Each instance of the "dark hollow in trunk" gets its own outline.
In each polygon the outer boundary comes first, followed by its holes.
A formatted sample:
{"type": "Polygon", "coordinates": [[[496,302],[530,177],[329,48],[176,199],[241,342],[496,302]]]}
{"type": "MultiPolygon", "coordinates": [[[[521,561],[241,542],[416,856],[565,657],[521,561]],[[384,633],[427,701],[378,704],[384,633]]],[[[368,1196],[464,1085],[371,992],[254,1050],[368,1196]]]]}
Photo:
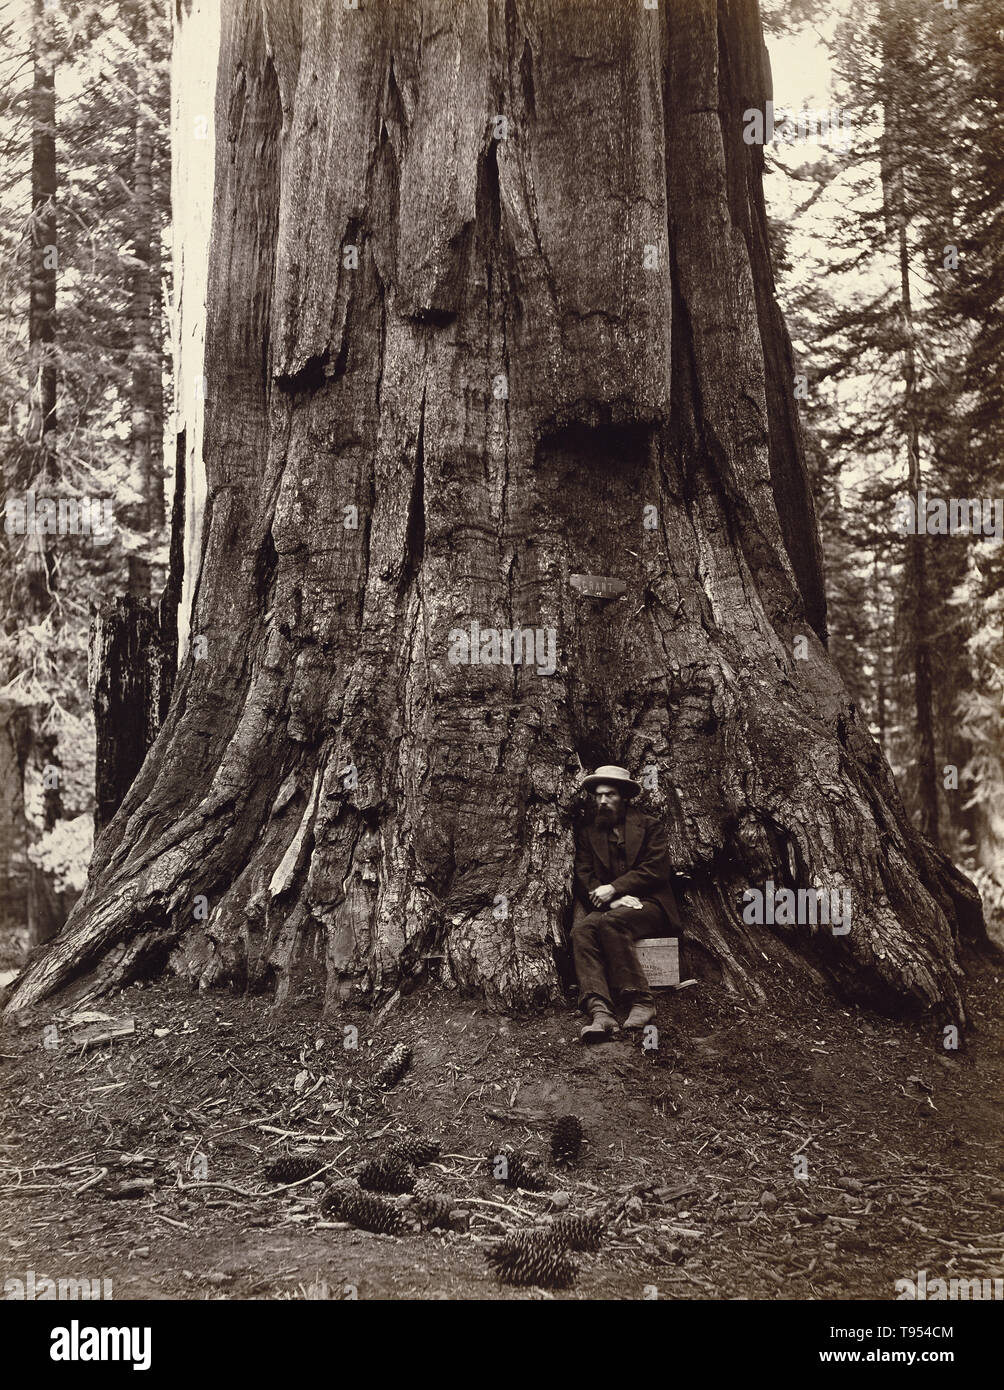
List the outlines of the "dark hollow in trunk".
{"type": "Polygon", "coordinates": [[[178,649],[177,616],[183,573],[183,540],[185,493],[185,442],[183,433],[176,440],[175,484],[167,581],[159,603],[128,595],[93,616],[88,651],[88,671],[96,734],[95,785],[95,836],[110,821],[136,776],[167,715],[176,674],[178,649]]]}
{"type": "Polygon", "coordinates": [[[95,830],[96,835],[113,816],[137,774],[165,716],[169,703],[174,673],[170,644],[163,644],[157,608],[149,601],[126,595],[93,617],[88,655],[92,699],[96,729],[95,830]]]}

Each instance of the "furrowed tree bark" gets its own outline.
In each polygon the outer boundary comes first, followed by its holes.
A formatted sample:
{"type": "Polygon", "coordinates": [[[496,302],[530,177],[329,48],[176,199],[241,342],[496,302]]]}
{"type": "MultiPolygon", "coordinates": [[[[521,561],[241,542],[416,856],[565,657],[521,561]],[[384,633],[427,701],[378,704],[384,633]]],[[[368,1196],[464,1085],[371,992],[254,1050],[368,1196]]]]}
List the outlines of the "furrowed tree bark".
{"type": "MultiPolygon", "coordinates": [[[[152,163],[152,125],[147,107],[148,88],[145,15],[137,14],[134,37],[141,55],[135,69],[135,97],[132,205],[133,229],[131,303],[132,326],[130,412],[133,482],[142,500],[133,510],[132,524],[151,539],[163,524],[164,501],[162,480],[158,464],[159,442],[154,435],[155,411],[154,397],[160,390],[159,357],[154,341],[152,317],[152,256],[153,218],[151,173],[152,163]]],[[[133,552],[129,558],[129,594],[146,597],[150,591],[150,556],[133,552]]]]}
{"type": "Polygon", "coordinates": [[[95,994],[168,965],[196,983],[272,990],[279,1000],[323,974],[328,1008],[420,979],[425,953],[442,952],[444,979],[506,1008],[558,995],[555,950],[569,917],[578,766],[617,761],[648,777],[676,865],[691,874],[687,936],[716,958],[729,985],[758,1000],[769,993],[762,954],[794,961],[850,998],[884,1007],[932,1009],[961,1021],[959,936],[983,930],[976,891],[910,825],[883,757],[857,719],[826,652],[819,542],[793,405],[790,346],[773,298],[761,187],[762,150],[744,144],[742,111],[768,97],[758,12],[752,0],[697,0],[656,10],[582,0],[428,0],[352,10],[320,0],[229,0],[224,4],[215,114],[216,178],[208,293],[204,504],[188,646],[167,723],[95,853],[90,886],[59,941],[25,971],[8,1006],[15,1010],[82,977],[75,993],[95,994]],[[753,927],[742,922],[743,893],[768,881],[853,890],[853,927],[753,927]],[[457,632],[480,628],[554,631],[556,661],[522,665],[453,663],[457,632]],[[586,598],[569,580],[584,573],[624,580],[618,600],[586,598]]]}

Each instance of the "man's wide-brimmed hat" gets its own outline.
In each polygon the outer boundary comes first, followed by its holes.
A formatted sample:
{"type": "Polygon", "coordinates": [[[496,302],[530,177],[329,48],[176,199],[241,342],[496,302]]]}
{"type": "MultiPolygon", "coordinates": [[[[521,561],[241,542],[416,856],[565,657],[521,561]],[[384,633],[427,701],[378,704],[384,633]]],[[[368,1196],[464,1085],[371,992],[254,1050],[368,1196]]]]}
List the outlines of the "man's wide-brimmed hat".
{"type": "Polygon", "coordinates": [[[592,775],[584,778],[581,785],[584,790],[593,791],[598,785],[607,784],[615,786],[627,796],[634,796],[640,793],[642,789],[640,784],[632,779],[625,768],[614,765],[599,766],[592,775]]]}

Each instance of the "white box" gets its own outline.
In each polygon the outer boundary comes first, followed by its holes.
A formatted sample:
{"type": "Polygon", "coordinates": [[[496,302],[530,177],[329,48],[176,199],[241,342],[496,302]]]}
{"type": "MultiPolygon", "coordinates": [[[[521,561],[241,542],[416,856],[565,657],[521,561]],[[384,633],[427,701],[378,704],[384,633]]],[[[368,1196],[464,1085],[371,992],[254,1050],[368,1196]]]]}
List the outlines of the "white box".
{"type": "Polygon", "coordinates": [[[679,938],[646,938],[636,941],[635,948],[639,962],[651,988],[664,988],[675,987],[680,984],[679,961],[679,938]]]}

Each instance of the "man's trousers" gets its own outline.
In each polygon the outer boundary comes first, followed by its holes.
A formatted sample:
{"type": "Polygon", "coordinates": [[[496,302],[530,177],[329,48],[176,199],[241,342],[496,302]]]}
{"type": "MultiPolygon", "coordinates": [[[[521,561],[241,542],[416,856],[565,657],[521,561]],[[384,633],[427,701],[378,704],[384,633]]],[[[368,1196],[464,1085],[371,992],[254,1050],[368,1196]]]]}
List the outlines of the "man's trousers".
{"type": "Polygon", "coordinates": [[[660,905],[653,901],[644,901],[641,908],[621,907],[591,911],[572,928],[571,939],[579,993],[579,1004],[582,1009],[590,996],[597,996],[613,1006],[615,995],[632,996],[632,1002],[652,1000],[651,992],[634,950],[634,941],[640,938],[665,935],[667,920],[660,905]]]}

